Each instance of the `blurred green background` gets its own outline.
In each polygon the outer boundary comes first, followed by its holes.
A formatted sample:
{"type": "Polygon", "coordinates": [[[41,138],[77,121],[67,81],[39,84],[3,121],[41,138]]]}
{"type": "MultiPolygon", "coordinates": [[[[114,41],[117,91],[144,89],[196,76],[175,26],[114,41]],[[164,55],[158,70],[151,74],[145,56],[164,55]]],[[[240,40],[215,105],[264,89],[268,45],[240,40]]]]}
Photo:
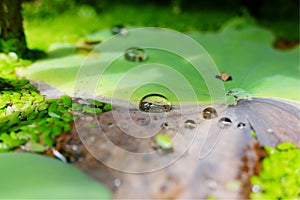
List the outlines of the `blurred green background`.
{"type": "Polygon", "coordinates": [[[116,25],[121,24],[127,26],[139,26],[164,27],[184,32],[195,31],[215,31],[221,28],[223,23],[232,18],[238,16],[249,18],[261,26],[269,28],[275,34],[277,38],[283,38],[288,41],[299,41],[299,0],[275,0],[271,1],[263,0],[226,0],[204,1],[180,0],[167,0],[163,1],[153,0],[144,1],[134,0],[102,0],[98,1],[90,0],[70,0],[66,1],[58,0],[27,0],[23,2],[23,11],[25,31],[28,43],[30,48],[36,48],[46,50],[52,42],[62,42],[73,43],[86,34],[116,25]]]}

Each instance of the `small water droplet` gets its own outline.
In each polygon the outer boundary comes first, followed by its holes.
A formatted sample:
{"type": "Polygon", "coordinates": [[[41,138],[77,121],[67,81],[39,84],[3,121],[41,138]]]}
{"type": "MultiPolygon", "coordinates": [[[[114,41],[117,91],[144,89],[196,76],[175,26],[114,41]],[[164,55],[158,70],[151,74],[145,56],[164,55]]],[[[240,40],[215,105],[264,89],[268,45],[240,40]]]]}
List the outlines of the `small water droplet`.
{"type": "Polygon", "coordinates": [[[269,129],[268,127],[267,132],[271,134],[274,133],[274,130],[270,128],[269,129]]]}
{"type": "Polygon", "coordinates": [[[87,121],[92,121],[93,119],[93,117],[89,116],[82,116],[81,119],[87,121]]]}
{"type": "Polygon", "coordinates": [[[154,94],[152,95],[148,95],[143,98],[140,102],[139,107],[140,110],[144,112],[149,112],[156,113],[167,112],[171,110],[171,104],[167,99],[167,98],[161,95],[154,94]]]}
{"type": "Polygon", "coordinates": [[[144,50],[140,48],[134,47],[130,47],[132,48],[128,48],[125,52],[124,56],[126,60],[136,62],[141,62],[146,60],[147,58],[147,56],[144,50]]]}
{"type": "Polygon", "coordinates": [[[115,178],[114,181],[114,186],[118,188],[119,187],[120,187],[122,183],[121,179],[117,178],[115,178]]]}
{"type": "Polygon", "coordinates": [[[228,126],[232,124],[232,122],[229,118],[225,117],[224,117],[220,119],[219,122],[218,121],[220,127],[223,128],[228,126]]]}
{"type": "Polygon", "coordinates": [[[129,32],[128,31],[123,25],[116,25],[118,26],[114,26],[111,31],[112,31],[112,34],[117,35],[115,34],[125,35],[129,32]]]}
{"type": "Polygon", "coordinates": [[[237,125],[238,128],[243,130],[244,128],[245,130],[246,124],[242,122],[241,122],[237,125]]]}
{"type": "Polygon", "coordinates": [[[185,128],[192,129],[193,129],[197,126],[196,125],[195,121],[188,119],[190,120],[186,120],[184,126],[185,124],[185,128]]]}
{"type": "Polygon", "coordinates": [[[161,126],[162,129],[169,129],[170,128],[168,122],[164,122],[161,126]]]}
{"type": "Polygon", "coordinates": [[[252,190],[252,192],[256,193],[261,192],[261,188],[257,185],[253,185],[252,190]]]}
{"type": "Polygon", "coordinates": [[[115,125],[114,124],[110,122],[110,123],[107,124],[108,129],[109,128],[111,128],[115,125]]]}
{"type": "Polygon", "coordinates": [[[209,180],[206,180],[206,184],[210,190],[216,190],[218,186],[217,182],[211,179],[207,179],[209,180]]]}
{"type": "Polygon", "coordinates": [[[211,107],[209,107],[205,108],[202,112],[202,115],[204,119],[210,119],[214,118],[218,116],[216,109],[215,109],[211,107]]]}

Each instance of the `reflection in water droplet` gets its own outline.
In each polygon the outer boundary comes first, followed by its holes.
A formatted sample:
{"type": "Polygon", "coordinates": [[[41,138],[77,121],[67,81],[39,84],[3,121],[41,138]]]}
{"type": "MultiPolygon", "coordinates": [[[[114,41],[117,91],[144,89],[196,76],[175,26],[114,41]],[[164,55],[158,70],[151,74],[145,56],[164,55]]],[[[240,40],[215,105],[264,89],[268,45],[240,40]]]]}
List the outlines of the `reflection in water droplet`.
{"type": "Polygon", "coordinates": [[[122,179],[116,178],[114,180],[114,186],[118,188],[119,187],[120,187],[122,183],[121,180],[122,179]]]}
{"type": "Polygon", "coordinates": [[[192,129],[194,129],[196,127],[196,123],[192,120],[186,120],[185,123],[185,128],[192,129]]]}
{"type": "Polygon", "coordinates": [[[112,31],[112,34],[117,35],[115,34],[125,35],[129,32],[128,31],[123,25],[116,25],[118,26],[114,26],[111,31],[112,31]]]}
{"type": "Polygon", "coordinates": [[[229,118],[225,117],[224,117],[220,119],[218,123],[221,128],[227,127],[228,126],[232,124],[232,122],[229,118]]]}
{"type": "Polygon", "coordinates": [[[245,129],[246,125],[245,123],[241,122],[236,126],[240,129],[245,129]]]}
{"type": "Polygon", "coordinates": [[[140,48],[134,47],[130,48],[129,48],[126,50],[124,55],[126,60],[136,62],[141,62],[146,60],[147,58],[147,56],[144,50],[140,48]]]}
{"type": "Polygon", "coordinates": [[[171,110],[171,103],[165,97],[161,95],[154,94],[152,95],[148,95],[143,98],[140,102],[139,107],[140,110],[144,112],[149,112],[156,113],[167,112],[171,110]]]}
{"type": "Polygon", "coordinates": [[[214,118],[218,116],[217,113],[217,112],[214,108],[210,107],[205,108],[202,112],[202,115],[204,119],[210,119],[214,118]]]}

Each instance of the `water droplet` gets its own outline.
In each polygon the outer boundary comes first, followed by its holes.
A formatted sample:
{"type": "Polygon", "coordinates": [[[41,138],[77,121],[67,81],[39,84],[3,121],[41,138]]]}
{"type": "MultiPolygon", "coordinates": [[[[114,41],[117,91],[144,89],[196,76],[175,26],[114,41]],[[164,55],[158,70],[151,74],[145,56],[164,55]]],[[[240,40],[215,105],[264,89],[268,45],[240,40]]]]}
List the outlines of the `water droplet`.
{"type": "Polygon", "coordinates": [[[149,112],[156,113],[167,112],[171,110],[171,104],[164,96],[160,95],[147,95],[141,100],[139,105],[139,109],[144,112],[149,112]]]}
{"type": "Polygon", "coordinates": [[[204,119],[210,119],[214,118],[218,116],[217,112],[214,108],[210,107],[205,108],[202,112],[202,115],[204,119]]]}
{"type": "Polygon", "coordinates": [[[238,128],[243,130],[244,128],[245,130],[246,124],[242,122],[241,122],[237,125],[238,128]]]}
{"type": "Polygon", "coordinates": [[[220,127],[223,128],[228,126],[232,124],[232,122],[229,118],[225,117],[224,117],[220,119],[219,122],[218,121],[220,127]]]}
{"type": "Polygon", "coordinates": [[[89,116],[81,116],[83,117],[79,117],[83,120],[88,121],[92,121],[93,119],[93,117],[89,116]]]}
{"type": "Polygon", "coordinates": [[[109,122],[107,125],[108,128],[111,128],[115,125],[113,123],[109,122]]]}
{"type": "Polygon", "coordinates": [[[111,31],[112,31],[112,34],[117,35],[115,34],[125,35],[129,32],[128,31],[123,25],[116,25],[118,26],[114,26],[111,31]]]}
{"type": "Polygon", "coordinates": [[[253,185],[252,190],[252,192],[256,193],[261,192],[261,188],[257,185],[253,185]]]}
{"type": "Polygon", "coordinates": [[[186,120],[185,123],[185,128],[192,129],[193,129],[197,126],[196,125],[195,121],[188,119],[190,120],[186,120]]]}
{"type": "Polygon", "coordinates": [[[136,62],[141,62],[146,60],[147,58],[147,56],[144,50],[140,48],[134,47],[130,48],[128,48],[125,52],[124,56],[126,60],[136,62]]]}
{"type": "Polygon", "coordinates": [[[206,184],[210,190],[216,190],[218,186],[217,182],[211,179],[207,179],[209,180],[206,180],[206,184]]]}
{"type": "Polygon", "coordinates": [[[121,179],[117,178],[115,178],[114,181],[114,186],[118,188],[119,187],[120,187],[122,183],[121,179]]]}
{"type": "Polygon", "coordinates": [[[274,130],[270,128],[269,129],[268,127],[267,132],[271,134],[274,133],[274,130]]]}
{"type": "Polygon", "coordinates": [[[164,122],[161,126],[162,129],[169,129],[170,128],[168,122],[164,122]]]}

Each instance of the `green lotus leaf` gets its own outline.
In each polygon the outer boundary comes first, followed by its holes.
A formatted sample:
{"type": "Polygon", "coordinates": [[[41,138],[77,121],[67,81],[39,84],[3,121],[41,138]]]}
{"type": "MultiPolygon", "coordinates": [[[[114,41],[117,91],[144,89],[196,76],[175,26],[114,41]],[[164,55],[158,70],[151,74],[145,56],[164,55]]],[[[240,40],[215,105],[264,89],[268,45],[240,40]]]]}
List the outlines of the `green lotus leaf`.
{"type": "MultiPolygon", "coordinates": [[[[146,48],[147,59],[141,63],[146,66],[139,72],[141,62],[128,61],[122,56],[112,62],[108,69],[101,65],[105,60],[109,60],[117,52],[100,52],[96,49],[86,61],[84,56],[79,54],[58,58],[39,61],[19,73],[34,81],[46,83],[70,95],[77,93],[78,87],[80,91],[87,94],[105,97],[113,97],[137,103],[143,97],[152,93],[160,94],[168,98],[173,103],[206,103],[211,101],[213,94],[215,99],[224,99],[226,92],[234,88],[239,88],[254,97],[272,97],[288,99],[300,102],[299,83],[299,46],[287,51],[280,51],[273,48],[272,44],[274,37],[270,31],[256,26],[241,18],[237,18],[227,23],[218,33],[189,33],[188,35],[201,44],[216,64],[217,70],[204,65],[201,69],[204,74],[200,74],[191,63],[192,57],[184,58],[171,52],[157,49],[146,48]],[[214,77],[223,71],[231,76],[233,80],[224,82],[214,77]],[[91,79],[97,86],[87,84],[91,79]],[[143,85],[145,80],[153,84],[143,85]],[[128,98],[128,91],[132,93],[128,98]],[[147,67],[148,63],[153,65],[147,67]],[[154,66],[153,63],[160,63],[154,66]],[[167,67],[162,69],[162,65],[167,67]],[[135,75],[139,73],[139,78],[135,75]]],[[[199,57],[207,64],[207,56],[199,57]]],[[[157,40],[154,36],[149,35],[150,39],[157,40]]],[[[111,49],[118,49],[117,45],[111,49]]]]}
{"type": "Polygon", "coordinates": [[[299,86],[300,82],[299,75],[300,71],[299,64],[299,45],[288,51],[281,51],[273,48],[274,37],[270,31],[252,25],[239,18],[233,20],[220,32],[213,34],[191,34],[190,36],[199,42],[208,52],[212,57],[221,72],[226,72],[232,76],[232,81],[225,82],[224,84],[227,91],[233,88],[242,88],[253,96],[256,97],[272,97],[289,99],[300,102],[300,97],[299,86]]]}
{"type": "MultiPolygon", "coordinates": [[[[0,187],[1,198],[6,199],[111,199],[110,192],[103,186],[87,176],[71,165],[67,164],[55,159],[35,154],[27,153],[0,153],[0,174],[1,178],[0,187]]],[[[34,150],[39,150],[40,147],[34,147],[34,150]]]]}

